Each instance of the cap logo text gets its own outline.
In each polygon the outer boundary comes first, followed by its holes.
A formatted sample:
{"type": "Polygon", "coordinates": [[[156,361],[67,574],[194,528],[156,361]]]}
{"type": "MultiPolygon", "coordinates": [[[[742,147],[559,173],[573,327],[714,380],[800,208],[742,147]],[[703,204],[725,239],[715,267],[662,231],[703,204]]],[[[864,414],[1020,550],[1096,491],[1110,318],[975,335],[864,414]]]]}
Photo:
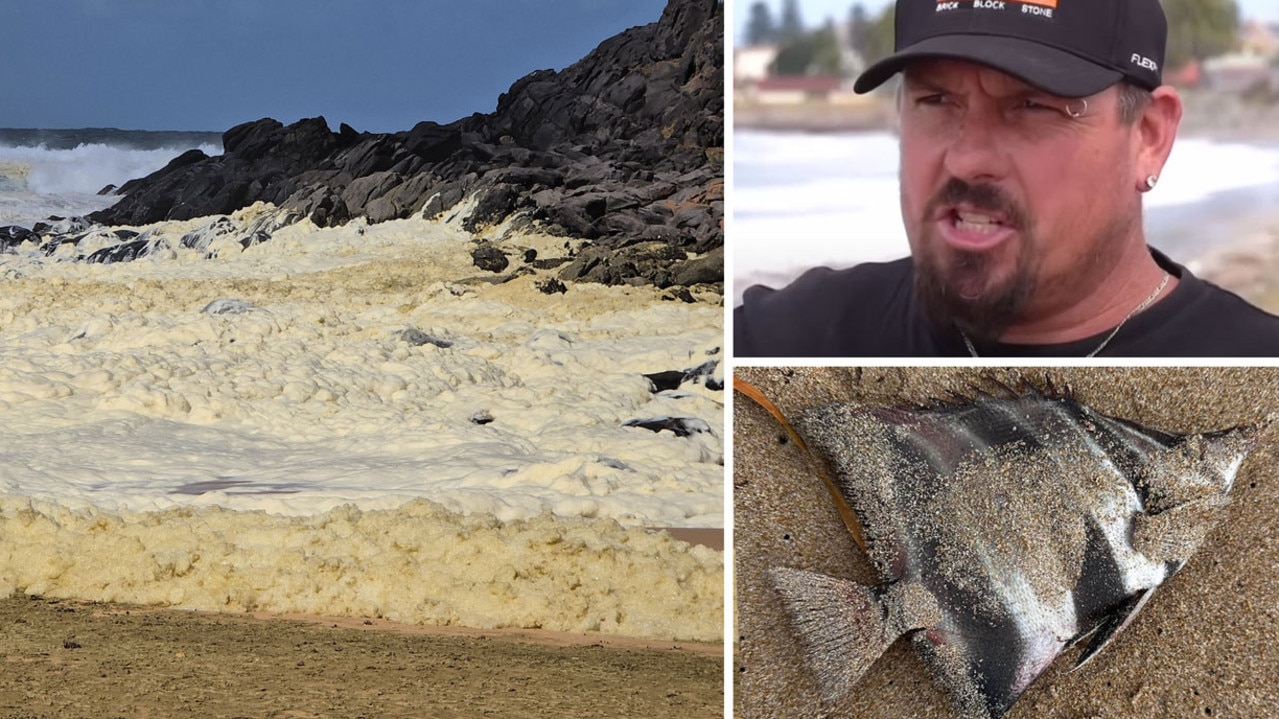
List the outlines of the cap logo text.
{"type": "Polygon", "coordinates": [[[1052,19],[1059,0],[937,0],[936,12],[943,12],[969,9],[973,10],[1015,12],[1015,8],[1009,5],[1020,6],[1021,14],[1052,19]]]}
{"type": "Polygon", "coordinates": [[[1147,70],[1158,73],[1160,71],[1157,63],[1151,59],[1136,53],[1133,53],[1131,59],[1132,63],[1147,70]]]}

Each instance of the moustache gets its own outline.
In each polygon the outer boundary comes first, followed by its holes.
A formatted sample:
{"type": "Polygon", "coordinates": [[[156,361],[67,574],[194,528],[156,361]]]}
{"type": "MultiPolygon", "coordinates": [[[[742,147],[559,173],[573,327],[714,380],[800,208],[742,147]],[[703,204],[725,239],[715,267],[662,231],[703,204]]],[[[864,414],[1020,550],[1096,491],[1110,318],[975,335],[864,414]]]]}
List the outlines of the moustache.
{"type": "Polygon", "coordinates": [[[952,177],[927,204],[925,218],[930,219],[936,217],[939,209],[946,206],[967,205],[977,209],[1000,214],[1004,219],[1004,224],[1017,229],[1024,229],[1027,224],[1027,215],[1023,208],[1006,194],[998,186],[988,183],[970,183],[952,177]]]}

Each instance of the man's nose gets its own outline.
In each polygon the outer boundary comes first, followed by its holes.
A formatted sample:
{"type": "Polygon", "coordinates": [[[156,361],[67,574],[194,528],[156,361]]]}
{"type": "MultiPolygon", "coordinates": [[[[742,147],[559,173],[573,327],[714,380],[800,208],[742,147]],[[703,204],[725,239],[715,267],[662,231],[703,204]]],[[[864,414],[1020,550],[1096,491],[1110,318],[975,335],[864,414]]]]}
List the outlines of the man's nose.
{"type": "Polygon", "coordinates": [[[944,160],[945,168],[952,176],[970,183],[1002,179],[1008,172],[1007,129],[1002,127],[998,113],[985,103],[973,103],[968,106],[950,129],[944,160]]]}

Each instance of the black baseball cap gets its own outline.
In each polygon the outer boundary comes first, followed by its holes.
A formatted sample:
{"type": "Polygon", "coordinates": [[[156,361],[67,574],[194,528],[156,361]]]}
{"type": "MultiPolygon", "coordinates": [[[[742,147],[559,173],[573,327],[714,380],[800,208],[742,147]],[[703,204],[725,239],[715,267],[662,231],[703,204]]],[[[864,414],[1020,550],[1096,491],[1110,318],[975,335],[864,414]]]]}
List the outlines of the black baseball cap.
{"type": "Polygon", "coordinates": [[[1161,85],[1168,24],[1159,0],[897,0],[895,14],[895,53],[867,68],[853,85],[857,94],[871,91],[916,59],[961,59],[990,66],[1061,97],[1082,97],[1098,93],[1124,78],[1150,91],[1161,85]]]}

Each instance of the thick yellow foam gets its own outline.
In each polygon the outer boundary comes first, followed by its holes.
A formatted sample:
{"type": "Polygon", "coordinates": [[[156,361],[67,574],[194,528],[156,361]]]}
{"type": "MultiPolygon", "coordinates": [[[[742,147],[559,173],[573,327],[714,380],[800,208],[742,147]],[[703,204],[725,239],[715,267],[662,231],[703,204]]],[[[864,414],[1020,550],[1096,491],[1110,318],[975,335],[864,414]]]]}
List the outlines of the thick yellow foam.
{"type": "Polygon", "coordinates": [[[209,507],[115,514],[92,508],[73,509],[60,504],[0,497],[0,592],[159,605],[213,611],[256,611],[378,617],[397,622],[489,628],[514,627],[704,641],[722,640],[723,554],[638,528],[624,528],[612,520],[566,519],[545,515],[525,521],[500,522],[491,517],[460,515],[421,499],[390,511],[361,511],[348,505],[317,516],[290,517],[209,507]]]}

